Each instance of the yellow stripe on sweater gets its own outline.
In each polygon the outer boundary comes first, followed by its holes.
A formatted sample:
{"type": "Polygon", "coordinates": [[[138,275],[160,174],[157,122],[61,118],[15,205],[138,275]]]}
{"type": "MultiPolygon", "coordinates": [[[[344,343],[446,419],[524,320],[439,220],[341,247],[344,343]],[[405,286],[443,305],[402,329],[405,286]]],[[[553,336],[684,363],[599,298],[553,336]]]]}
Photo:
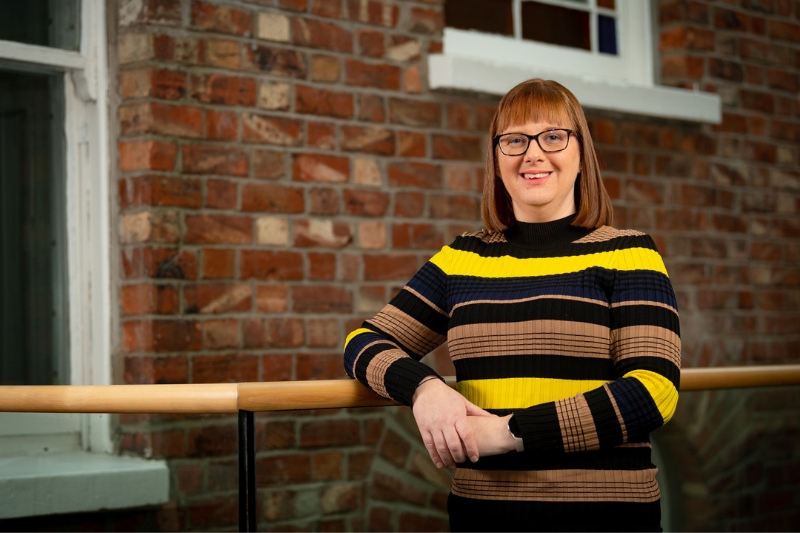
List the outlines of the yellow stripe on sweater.
{"type": "Polygon", "coordinates": [[[663,376],[654,372],[640,369],[626,373],[623,377],[628,378],[634,378],[641,382],[647,390],[654,401],[662,417],[665,424],[671,419],[676,409],[679,394],[672,382],[663,376]]]}
{"type": "Polygon", "coordinates": [[[354,337],[360,334],[365,333],[376,333],[368,328],[358,328],[350,333],[347,337],[344,344],[344,350],[346,350],[348,345],[354,337]]]}
{"type": "Polygon", "coordinates": [[[457,383],[456,389],[468,400],[478,406],[485,409],[521,409],[548,402],[560,400],[593,390],[609,382],[601,380],[571,380],[551,378],[497,378],[499,379],[467,380],[457,383]]]}
{"type": "Polygon", "coordinates": [[[594,267],[628,271],[635,270],[649,270],[668,275],[662,259],[656,251],[643,248],[635,248],[584,255],[561,257],[529,258],[521,259],[509,256],[495,257],[483,257],[476,253],[458,250],[446,246],[429,260],[448,275],[471,276],[485,278],[498,278],[540,276],[572,273],[594,267]]]}

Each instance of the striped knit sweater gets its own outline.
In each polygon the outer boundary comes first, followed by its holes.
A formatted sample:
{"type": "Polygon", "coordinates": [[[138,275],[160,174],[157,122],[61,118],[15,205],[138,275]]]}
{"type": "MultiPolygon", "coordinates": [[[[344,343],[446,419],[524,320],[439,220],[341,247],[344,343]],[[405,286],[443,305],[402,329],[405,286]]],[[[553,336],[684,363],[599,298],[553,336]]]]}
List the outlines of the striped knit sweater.
{"type": "Polygon", "coordinates": [[[677,306],[667,272],[651,238],[643,233],[603,227],[592,231],[569,225],[574,216],[543,224],[521,224],[503,233],[480,232],[462,235],[431,258],[386,307],[347,338],[344,355],[346,372],[382,395],[409,404],[420,379],[436,373],[418,359],[446,341],[456,370],[457,390],[476,405],[501,416],[513,411],[524,441],[525,452],[482,458],[476,463],[464,462],[455,468],[448,506],[453,530],[658,530],[660,521],[659,491],[650,457],[649,433],[667,422],[675,410],[678,395],[681,352],[677,306]]]}

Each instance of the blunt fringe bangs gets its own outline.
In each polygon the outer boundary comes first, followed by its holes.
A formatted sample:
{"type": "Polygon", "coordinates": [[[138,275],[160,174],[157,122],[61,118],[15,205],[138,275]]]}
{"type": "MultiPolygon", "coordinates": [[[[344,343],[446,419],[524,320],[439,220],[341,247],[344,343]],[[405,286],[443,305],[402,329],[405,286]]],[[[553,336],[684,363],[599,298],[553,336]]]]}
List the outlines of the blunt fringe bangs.
{"type": "Polygon", "coordinates": [[[581,171],[576,181],[575,194],[577,213],[573,225],[591,229],[613,224],[613,206],[602,181],[596,154],[583,110],[575,96],[567,89],[556,81],[536,78],[523,82],[512,89],[501,99],[490,126],[486,162],[482,208],[483,221],[489,231],[500,232],[516,224],[511,199],[498,174],[496,160],[497,154],[493,140],[495,136],[512,126],[533,122],[548,122],[572,129],[580,147],[581,171]]]}

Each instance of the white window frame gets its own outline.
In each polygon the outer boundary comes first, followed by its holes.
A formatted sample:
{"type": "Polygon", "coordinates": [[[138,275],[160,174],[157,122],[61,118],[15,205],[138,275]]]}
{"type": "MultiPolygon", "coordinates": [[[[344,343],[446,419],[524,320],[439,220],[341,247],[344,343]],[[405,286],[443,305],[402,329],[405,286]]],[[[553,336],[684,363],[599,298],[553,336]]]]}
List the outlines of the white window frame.
{"type": "MultiPolygon", "coordinates": [[[[0,40],[0,59],[28,70],[64,74],[65,177],[67,256],[70,385],[106,385],[111,383],[111,328],[115,315],[112,305],[110,269],[112,262],[110,164],[109,89],[105,4],[104,0],[80,0],[80,51],[73,51],[0,40]]],[[[168,501],[169,475],[165,462],[115,456],[110,415],[101,414],[0,413],[0,518],[87,511],[164,503],[168,501]]]]}
{"type": "MultiPolygon", "coordinates": [[[[650,0],[617,0],[617,26],[618,54],[614,55],[522,40],[519,25],[521,0],[513,0],[515,15],[515,38],[455,28],[444,28],[443,53],[428,55],[430,89],[454,89],[502,95],[519,82],[535,77],[554,79],[569,87],[584,107],[712,123],[721,123],[721,98],[716,94],[659,86],[655,83],[651,4],[650,0]]],[[[538,0],[553,4],[564,4],[554,0],[538,0]]]]}

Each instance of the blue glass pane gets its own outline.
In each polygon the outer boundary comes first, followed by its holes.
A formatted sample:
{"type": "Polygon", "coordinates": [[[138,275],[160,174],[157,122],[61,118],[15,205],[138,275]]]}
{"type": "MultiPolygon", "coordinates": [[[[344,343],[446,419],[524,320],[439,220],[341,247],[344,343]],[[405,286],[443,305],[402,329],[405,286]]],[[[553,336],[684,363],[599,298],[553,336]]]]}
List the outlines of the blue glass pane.
{"type": "Polygon", "coordinates": [[[598,29],[599,39],[598,48],[600,52],[615,55],[617,55],[617,46],[616,21],[614,17],[610,17],[605,15],[599,14],[598,17],[598,29]]]}

